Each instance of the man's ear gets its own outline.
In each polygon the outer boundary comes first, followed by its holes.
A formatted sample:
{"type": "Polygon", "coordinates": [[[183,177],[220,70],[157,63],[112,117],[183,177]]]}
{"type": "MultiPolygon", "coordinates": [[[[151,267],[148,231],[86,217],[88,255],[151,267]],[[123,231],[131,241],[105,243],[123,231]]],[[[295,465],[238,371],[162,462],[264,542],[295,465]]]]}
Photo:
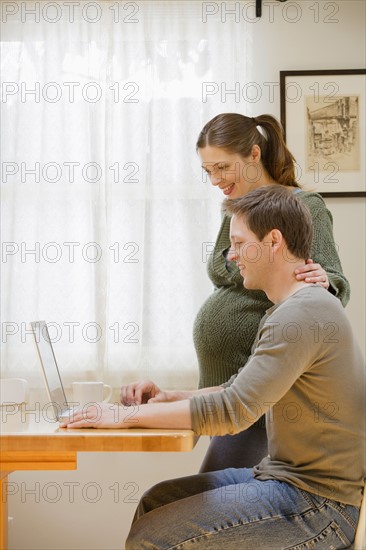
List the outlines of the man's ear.
{"type": "Polygon", "coordinates": [[[273,229],[268,232],[263,239],[262,242],[264,242],[266,247],[268,247],[269,262],[273,262],[275,256],[278,252],[282,250],[284,242],[285,242],[283,238],[282,233],[277,229],[273,229]]]}
{"type": "Polygon", "coordinates": [[[284,243],[284,239],[282,234],[280,230],[276,229],[272,229],[269,233],[268,235],[268,239],[271,244],[271,246],[273,253],[275,253],[282,247],[284,243]]]}

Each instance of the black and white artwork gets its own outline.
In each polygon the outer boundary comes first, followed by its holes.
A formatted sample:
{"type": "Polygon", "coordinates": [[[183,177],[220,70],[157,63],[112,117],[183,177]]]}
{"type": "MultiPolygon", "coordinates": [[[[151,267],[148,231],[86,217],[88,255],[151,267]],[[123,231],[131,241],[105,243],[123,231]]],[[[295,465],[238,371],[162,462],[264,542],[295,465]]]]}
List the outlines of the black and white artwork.
{"type": "Polygon", "coordinates": [[[304,190],[317,192],[326,197],[366,197],[366,69],[323,69],[325,70],[280,71],[280,96],[281,118],[286,144],[296,160],[296,180],[304,190]]]}
{"type": "Polygon", "coordinates": [[[307,170],[311,170],[316,162],[320,170],[324,170],[330,163],[334,163],[339,172],[358,171],[360,167],[359,118],[359,96],[337,96],[330,98],[326,96],[317,97],[316,102],[312,96],[306,96],[305,101],[307,125],[307,170]]]}

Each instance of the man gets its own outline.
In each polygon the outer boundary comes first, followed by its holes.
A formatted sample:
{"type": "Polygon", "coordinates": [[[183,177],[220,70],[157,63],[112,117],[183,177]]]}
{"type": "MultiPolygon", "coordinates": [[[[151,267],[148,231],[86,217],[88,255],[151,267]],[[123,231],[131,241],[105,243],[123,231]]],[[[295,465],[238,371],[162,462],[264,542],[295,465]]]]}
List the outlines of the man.
{"type": "Polygon", "coordinates": [[[349,322],[339,301],[322,287],[295,280],[294,271],[310,254],[312,226],[309,212],[290,189],[269,184],[232,201],[227,201],[226,209],[231,215],[231,259],[237,262],[246,288],[263,290],[274,304],[262,321],[248,363],[223,386],[188,392],[164,392],[149,380],[122,388],[122,403],[140,403],[132,424],[124,421],[123,407],[100,404],[100,414],[96,416],[92,409],[77,413],[68,427],[101,427],[192,428],[197,434],[220,435],[237,433],[248,428],[265,412],[270,454],[252,469],[229,469],[163,482],[146,493],[140,501],[126,545],[127,549],[215,548],[236,549],[337,549],[350,547],[354,537],[365,474],[364,452],[365,436],[365,370],[360,350],[354,340],[349,322]]]}

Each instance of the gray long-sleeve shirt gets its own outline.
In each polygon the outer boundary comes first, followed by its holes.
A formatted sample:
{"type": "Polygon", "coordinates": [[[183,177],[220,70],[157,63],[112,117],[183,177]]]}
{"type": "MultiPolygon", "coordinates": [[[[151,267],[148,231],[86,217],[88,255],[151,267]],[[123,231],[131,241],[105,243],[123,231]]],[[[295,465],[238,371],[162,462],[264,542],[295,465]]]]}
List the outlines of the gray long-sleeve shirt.
{"type": "Polygon", "coordinates": [[[234,434],[246,429],[265,412],[270,454],[254,468],[255,477],[262,480],[275,479],[287,482],[307,491],[348,504],[359,506],[366,472],[365,463],[365,366],[361,352],[354,338],[350,324],[339,300],[318,285],[309,285],[268,310],[261,323],[247,364],[224,385],[224,391],[193,397],[190,401],[193,430],[199,434],[215,435],[234,434]]]}

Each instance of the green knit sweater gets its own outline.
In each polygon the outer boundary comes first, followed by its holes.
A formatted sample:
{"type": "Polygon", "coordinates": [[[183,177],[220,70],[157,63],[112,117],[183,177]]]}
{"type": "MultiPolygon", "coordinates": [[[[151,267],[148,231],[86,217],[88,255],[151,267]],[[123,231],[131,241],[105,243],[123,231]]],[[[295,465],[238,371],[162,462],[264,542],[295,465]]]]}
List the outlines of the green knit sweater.
{"type": "MultiPolygon", "coordinates": [[[[267,309],[273,305],[263,291],[246,290],[243,286],[243,280],[235,263],[226,261],[226,252],[230,245],[230,218],[224,215],[213,252],[208,261],[208,274],[216,289],[203,304],[195,319],[193,337],[199,364],[199,388],[223,384],[247,362],[260,322],[267,309]]],[[[321,196],[315,193],[300,191],[297,195],[309,208],[313,221],[312,259],[326,270],[330,283],[330,291],[339,298],[344,306],[348,303],[350,292],[349,284],[343,273],[333,236],[332,217],[321,196]]]]}

